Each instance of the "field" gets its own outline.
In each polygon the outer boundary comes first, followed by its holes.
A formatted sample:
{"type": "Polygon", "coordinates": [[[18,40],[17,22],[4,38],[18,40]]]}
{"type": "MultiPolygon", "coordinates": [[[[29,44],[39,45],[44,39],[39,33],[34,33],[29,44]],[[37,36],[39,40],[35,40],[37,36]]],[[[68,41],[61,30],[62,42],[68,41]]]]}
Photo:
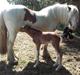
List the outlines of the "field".
{"type": "Polygon", "coordinates": [[[80,39],[79,37],[75,37],[73,40],[69,42],[65,42],[61,43],[61,49],[63,52],[63,62],[62,60],[63,67],[60,71],[56,72],[54,67],[52,66],[55,62],[56,58],[56,53],[54,49],[51,44],[49,44],[48,49],[50,55],[52,60],[47,60],[47,61],[46,63],[43,59],[42,61],[42,58],[40,54],[40,63],[38,67],[37,68],[33,68],[33,66],[35,62],[35,58],[36,52],[35,54],[36,50],[35,45],[32,41],[32,38],[25,33],[23,33],[19,32],[16,39],[14,44],[14,48],[13,48],[16,55],[19,59],[18,62],[19,62],[17,66],[12,67],[8,67],[7,64],[7,57],[6,59],[7,55],[1,56],[0,65],[0,75],[80,75],[80,39]]]}

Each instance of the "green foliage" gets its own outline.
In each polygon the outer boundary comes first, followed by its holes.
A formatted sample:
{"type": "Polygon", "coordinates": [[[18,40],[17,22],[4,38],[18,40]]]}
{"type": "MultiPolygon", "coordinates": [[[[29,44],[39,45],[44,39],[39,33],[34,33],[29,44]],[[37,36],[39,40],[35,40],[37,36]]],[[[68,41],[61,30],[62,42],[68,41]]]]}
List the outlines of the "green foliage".
{"type": "Polygon", "coordinates": [[[9,3],[16,4],[22,4],[29,7],[30,8],[35,10],[39,10],[42,9],[42,8],[47,6],[50,5],[55,4],[53,3],[57,0],[8,0],[9,3]]]}
{"type": "Polygon", "coordinates": [[[30,8],[35,10],[39,10],[42,9],[42,8],[47,6],[50,5],[54,4],[56,2],[65,3],[63,2],[71,3],[73,1],[71,0],[8,0],[9,3],[16,4],[22,4],[29,7],[30,8]]]}

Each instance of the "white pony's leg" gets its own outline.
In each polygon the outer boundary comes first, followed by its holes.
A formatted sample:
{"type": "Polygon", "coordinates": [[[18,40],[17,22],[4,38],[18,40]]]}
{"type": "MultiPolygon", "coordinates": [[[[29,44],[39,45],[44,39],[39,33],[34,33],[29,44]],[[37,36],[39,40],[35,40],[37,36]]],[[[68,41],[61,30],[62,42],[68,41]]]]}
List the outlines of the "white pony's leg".
{"type": "Polygon", "coordinates": [[[15,30],[11,31],[12,30],[8,31],[7,44],[8,56],[8,58],[9,64],[16,65],[17,63],[15,60],[15,58],[13,48],[14,43],[16,36],[17,32],[15,30]]]}
{"type": "Polygon", "coordinates": [[[17,18],[15,15],[11,15],[12,12],[4,12],[3,18],[5,23],[5,25],[7,29],[7,50],[8,56],[7,57],[9,64],[13,65],[17,65],[17,62],[15,61],[15,57],[13,49],[14,42],[17,34],[17,30],[18,32],[17,28],[19,28],[18,25],[19,21],[18,23],[17,18]]]}

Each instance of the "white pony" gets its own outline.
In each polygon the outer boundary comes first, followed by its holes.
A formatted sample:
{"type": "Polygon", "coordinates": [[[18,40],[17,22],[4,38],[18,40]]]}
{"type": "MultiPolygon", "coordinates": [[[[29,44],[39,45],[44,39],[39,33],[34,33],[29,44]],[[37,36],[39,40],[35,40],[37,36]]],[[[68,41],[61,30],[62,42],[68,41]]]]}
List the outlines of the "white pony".
{"type": "Polygon", "coordinates": [[[16,36],[17,32],[26,25],[27,25],[35,29],[42,31],[54,31],[57,27],[58,26],[61,24],[65,24],[63,25],[68,26],[70,24],[69,28],[70,27],[73,31],[74,30],[76,29],[78,20],[79,12],[77,7],[73,5],[61,4],[57,3],[57,4],[52,5],[42,9],[43,10],[37,11],[35,11],[28,8],[22,5],[11,5],[5,6],[7,7],[2,10],[0,10],[0,36],[1,34],[0,39],[0,52],[1,50],[2,52],[3,48],[5,53],[7,50],[8,54],[8,60],[10,64],[15,63],[15,61],[14,52],[12,48],[13,48],[14,43],[16,36]],[[4,45],[6,48],[6,49],[4,49],[4,45]],[[7,43],[6,43],[5,42],[7,41],[7,43]],[[6,44],[7,44],[7,48],[6,45],[6,44]]]}

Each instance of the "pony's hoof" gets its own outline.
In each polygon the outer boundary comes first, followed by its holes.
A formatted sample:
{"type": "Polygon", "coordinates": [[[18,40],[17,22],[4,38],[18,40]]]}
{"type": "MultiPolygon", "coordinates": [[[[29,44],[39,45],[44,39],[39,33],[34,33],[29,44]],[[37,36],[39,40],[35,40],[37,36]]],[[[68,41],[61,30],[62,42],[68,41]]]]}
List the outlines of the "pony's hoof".
{"type": "Polygon", "coordinates": [[[58,65],[56,69],[54,70],[56,71],[60,71],[62,69],[62,65],[58,65]]]}
{"type": "Polygon", "coordinates": [[[54,63],[56,64],[53,64],[53,68],[54,67],[58,66],[58,63],[54,63]]]}
{"type": "Polygon", "coordinates": [[[36,68],[37,68],[37,64],[34,64],[33,67],[36,68]]]}
{"type": "Polygon", "coordinates": [[[35,67],[36,69],[39,64],[39,61],[37,60],[35,60],[35,64],[33,65],[34,69],[35,67]]]}
{"type": "Polygon", "coordinates": [[[39,62],[36,63],[32,66],[35,68],[37,68],[39,64],[39,62]]]}
{"type": "Polygon", "coordinates": [[[18,61],[13,61],[15,62],[9,62],[8,64],[11,66],[18,65],[18,61]]]}
{"type": "Polygon", "coordinates": [[[54,70],[56,71],[60,71],[58,70],[62,69],[62,65],[57,63],[56,63],[52,65],[54,66],[53,67],[57,68],[54,70]]]}

